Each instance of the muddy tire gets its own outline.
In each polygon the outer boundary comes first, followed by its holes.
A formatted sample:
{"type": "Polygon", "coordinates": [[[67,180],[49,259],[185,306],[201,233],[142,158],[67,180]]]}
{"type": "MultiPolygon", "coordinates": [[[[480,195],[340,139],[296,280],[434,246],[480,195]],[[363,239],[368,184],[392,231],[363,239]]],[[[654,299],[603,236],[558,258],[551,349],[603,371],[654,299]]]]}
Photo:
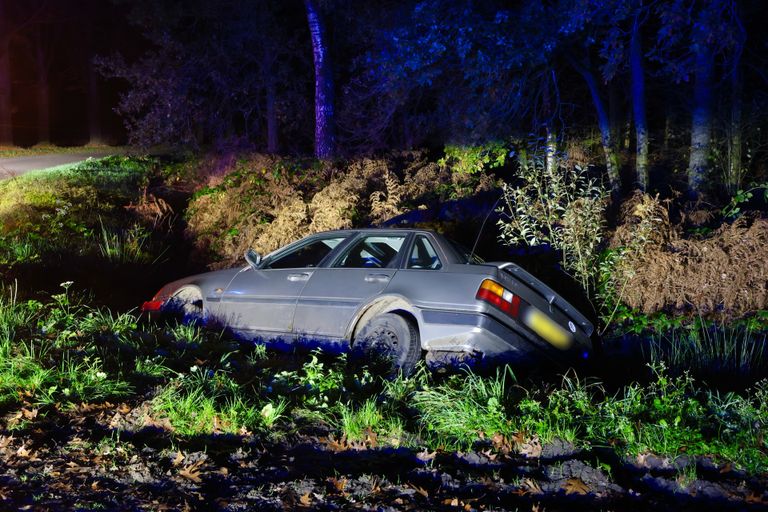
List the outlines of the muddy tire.
{"type": "Polygon", "coordinates": [[[191,288],[185,288],[177,292],[172,299],[172,304],[173,312],[179,315],[184,323],[197,323],[202,322],[204,313],[203,308],[203,300],[202,296],[198,290],[191,288]]]}
{"type": "Polygon", "coordinates": [[[377,366],[382,363],[382,370],[386,373],[396,373],[401,372],[406,376],[412,374],[421,354],[421,347],[417,328],[414,323],[403,317],[393,313],[387,313],[375,317],[366,323],[358,332],[353,342],[353,353],[363,357],[377,366]]]}

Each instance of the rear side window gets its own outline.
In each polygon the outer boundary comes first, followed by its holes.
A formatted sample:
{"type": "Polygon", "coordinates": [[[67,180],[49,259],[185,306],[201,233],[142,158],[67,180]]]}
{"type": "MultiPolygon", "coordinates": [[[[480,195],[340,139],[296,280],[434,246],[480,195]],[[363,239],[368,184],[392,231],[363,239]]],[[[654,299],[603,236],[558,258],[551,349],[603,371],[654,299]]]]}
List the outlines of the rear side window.
{"type": "Polygon", "coordinates": [[[337,262],[334,266],[348,268],[387,268],[394,264],[405,239],[405,235],[379,236],[366,236],[354,244],[346,252],[337,262]]]}
{"type": "Polygon", "coordinates": [[[407,268],[412,269],[416,269],[437,270],[443,267],[435,249],[426,236],[418,235],[415,240],[408,259],[407,268]]]}

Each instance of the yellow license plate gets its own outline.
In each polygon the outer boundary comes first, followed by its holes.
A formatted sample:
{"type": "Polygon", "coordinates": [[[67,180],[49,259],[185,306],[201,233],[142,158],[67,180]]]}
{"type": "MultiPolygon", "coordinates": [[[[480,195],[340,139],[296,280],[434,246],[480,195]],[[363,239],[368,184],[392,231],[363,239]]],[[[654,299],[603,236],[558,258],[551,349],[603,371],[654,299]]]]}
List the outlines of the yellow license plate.
{"type": "Polygon", "coordinates": [[[536,309],[531,308],[526,311],[523,319],[524,323],[542,338],[554,346],[562,350],[569,349],[573,342],[573,337],[570,333],[542,312],[536,309]]]}

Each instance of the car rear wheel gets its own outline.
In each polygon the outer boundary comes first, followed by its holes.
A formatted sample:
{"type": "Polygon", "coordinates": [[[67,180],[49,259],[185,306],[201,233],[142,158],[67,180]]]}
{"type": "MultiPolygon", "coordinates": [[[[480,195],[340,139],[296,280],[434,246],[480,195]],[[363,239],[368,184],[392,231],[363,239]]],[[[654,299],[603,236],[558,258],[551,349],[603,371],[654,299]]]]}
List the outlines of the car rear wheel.
{"type": "Polygon", "coordinates": [[[366,360],[374,363],[383,362],[387,367],[383,368],[387,373],[400,371],[405,375],[410,375],[414,370],[416,364],[420,358],[421,348],[417,329],[413,322],[399,315],[392,313],[387,313],[375,317],[370,320],[360,329],[353,342],[353,351],[364,356],[366,360]]]}

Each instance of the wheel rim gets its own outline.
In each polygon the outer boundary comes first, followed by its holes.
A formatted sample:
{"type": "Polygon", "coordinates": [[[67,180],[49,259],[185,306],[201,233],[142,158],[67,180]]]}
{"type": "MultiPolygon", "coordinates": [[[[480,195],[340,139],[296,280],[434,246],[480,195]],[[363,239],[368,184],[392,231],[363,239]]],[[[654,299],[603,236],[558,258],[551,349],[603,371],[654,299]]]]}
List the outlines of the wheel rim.
{"type": "Polygon", "coordinates": [[[383,356],[392,358],[393,362],[399,363],[402,356],[402,345],[396,332],[393,329],[383,326],[376,329],[371,333],[370,342],[370,347],[378,351],[383,356]]]}

